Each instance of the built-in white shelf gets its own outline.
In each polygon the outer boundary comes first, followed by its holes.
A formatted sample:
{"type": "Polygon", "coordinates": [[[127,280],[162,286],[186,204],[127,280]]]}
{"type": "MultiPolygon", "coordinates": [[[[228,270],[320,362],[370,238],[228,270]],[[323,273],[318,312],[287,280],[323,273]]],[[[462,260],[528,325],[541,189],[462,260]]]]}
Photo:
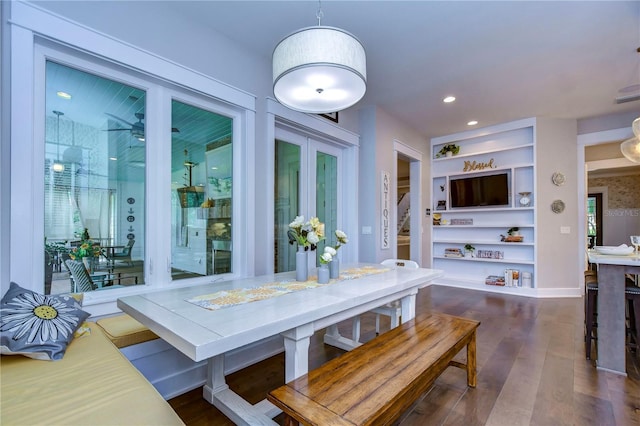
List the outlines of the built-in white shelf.
{"type": "Polygon", "coordinates": [[[511,126],[502,125],[471,132],[431,139],[431,152],[434,157],[444,145],[453,143],[461,147],[458,155],[432,159],[432,214],[437,214],[445,224],[431,225],[432,267],[443,270],[445,274],[438,282],[442,284],[490,291],[529,295],[535,293],[536,243],[535,132],[533,121],[520,121],[511,126]],[[450,181],[455,178],[507,172],[509,181],[509,205],[493,207],[450,208],[451,204],[449,195],[450,181]],[[484,284],[488,275],[503,276],[506,269],[514,269],[532,274],[532,288],[492,286],[484,284]],[[476,250],[491,250],[501,252],[501,258],[455,257],[444,257],[444,251],[448,248],[459,248],[464,252],[464,244],[472,244],[476,250]],[[519,243],[500,241],[500,235],[506,235],[511,227],[518,227],[525,240],[519,243]],[[531,205],[525,207],[519,206],[520,192],[530,192],[531,205]],[[478,164],[490,164],[494,167],[468,171],[469,163],[474,161],[478,164]],[[472,219],[473,225],[450,224],[451,219],[472,219]],[[448,209],[438,210],[439,201],[448,209]]]}
{"type": "Polygon", "coordinates": [[[531,260],[515,259],[493,259],[489,258],[461,257],[448,257],[441,255],[435,255],[433,259],[440,259],[450,261],[480,262],[495,263],[499,263],[515,265],[532,265],[535,263],[531,260]]]}
{"type": "Polygon", "coordinates": [[[440,239],[434,238],[433,241],[434,244],[461,244],[463,245],[468,243],[474,245],[494,245],[517,246],[534,246],[534,242],[519,242],[521,243],[513,242],[508,242],[497,240],[475,240],[447,239],[440,239]]]}
{"type": "Polygon", "coordinates": [[[432,281],[432,284],[437,284],[468,289],[485,291],[497,293],[518,295],[532,297],[537,295],[536,289],[527,287],[513,287],[503,286],[487,285],[484,281],[480,281],[466,278],[466,277],[449,275],[444,277],[439,278],[432,281]]]}

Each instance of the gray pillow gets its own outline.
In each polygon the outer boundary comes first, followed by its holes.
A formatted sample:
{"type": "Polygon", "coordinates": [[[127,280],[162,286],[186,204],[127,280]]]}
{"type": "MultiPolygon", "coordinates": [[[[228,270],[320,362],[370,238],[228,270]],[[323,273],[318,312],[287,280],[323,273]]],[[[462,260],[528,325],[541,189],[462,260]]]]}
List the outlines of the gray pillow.
{"type": "Polygon", "coordinates": [[[5,355],[21,355],[40,360],[55,360],[62,359],[68,345],[74,337],[74,333],[90,314],[82,310],[78,301],[69,295],[43,295],[23,288],[12,281],[9,289],[0,302],[0,354],[5,355]]]}

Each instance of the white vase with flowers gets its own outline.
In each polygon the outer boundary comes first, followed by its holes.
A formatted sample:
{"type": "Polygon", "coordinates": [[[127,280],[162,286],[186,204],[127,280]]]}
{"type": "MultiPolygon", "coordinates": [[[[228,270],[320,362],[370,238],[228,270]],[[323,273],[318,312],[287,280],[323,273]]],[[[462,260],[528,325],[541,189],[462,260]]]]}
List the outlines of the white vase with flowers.
{"type": "Polygon", "coordinates": [[[308,277],[308,251],[312,251],[316,249],[318,243],[324,239],[324,224],[320,222],[317,217],[313,217],[305,223],[304,216],[297,216],[289,225],[288,235],[290,244],[297,244],[296,261],[296,281],[307,281],[308,277]]]}

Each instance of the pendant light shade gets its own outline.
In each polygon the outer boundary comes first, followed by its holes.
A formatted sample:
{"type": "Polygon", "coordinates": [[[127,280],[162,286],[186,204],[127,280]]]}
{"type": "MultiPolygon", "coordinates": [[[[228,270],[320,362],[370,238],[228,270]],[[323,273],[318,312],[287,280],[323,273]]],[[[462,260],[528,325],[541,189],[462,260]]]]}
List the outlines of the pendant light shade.
{"type": "Polygon", "coordinates": [[[319,25],[298,30],[281,41],[273,51],[273,88],[276,99],[281,103],[291,109],[311,113],[326,113],[340,111],[353,105],[364,96],[366,89],[366,56],[364,48],[358,39],[351,34],[341,29],[319,25]]]}
{"type": "Polygon", "coordinates": [[[625,157],[631,161],[636,163],[640,163],[640,117],[633,120],[632,126],[634,137],[622,142],[620,148],[622,153],[625,157]]]}

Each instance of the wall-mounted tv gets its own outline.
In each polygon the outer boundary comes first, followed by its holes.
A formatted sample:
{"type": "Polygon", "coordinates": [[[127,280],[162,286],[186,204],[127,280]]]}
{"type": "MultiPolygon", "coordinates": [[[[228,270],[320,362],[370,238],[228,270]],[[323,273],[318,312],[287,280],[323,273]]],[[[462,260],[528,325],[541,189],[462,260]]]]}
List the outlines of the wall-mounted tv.
{"type": "Polygon", "coordinates": [[[509,174],[505,173],[468,177],[450,178],[450,192],[451,208],[478,207],[505,206],[509,206],[509,174]]]}

